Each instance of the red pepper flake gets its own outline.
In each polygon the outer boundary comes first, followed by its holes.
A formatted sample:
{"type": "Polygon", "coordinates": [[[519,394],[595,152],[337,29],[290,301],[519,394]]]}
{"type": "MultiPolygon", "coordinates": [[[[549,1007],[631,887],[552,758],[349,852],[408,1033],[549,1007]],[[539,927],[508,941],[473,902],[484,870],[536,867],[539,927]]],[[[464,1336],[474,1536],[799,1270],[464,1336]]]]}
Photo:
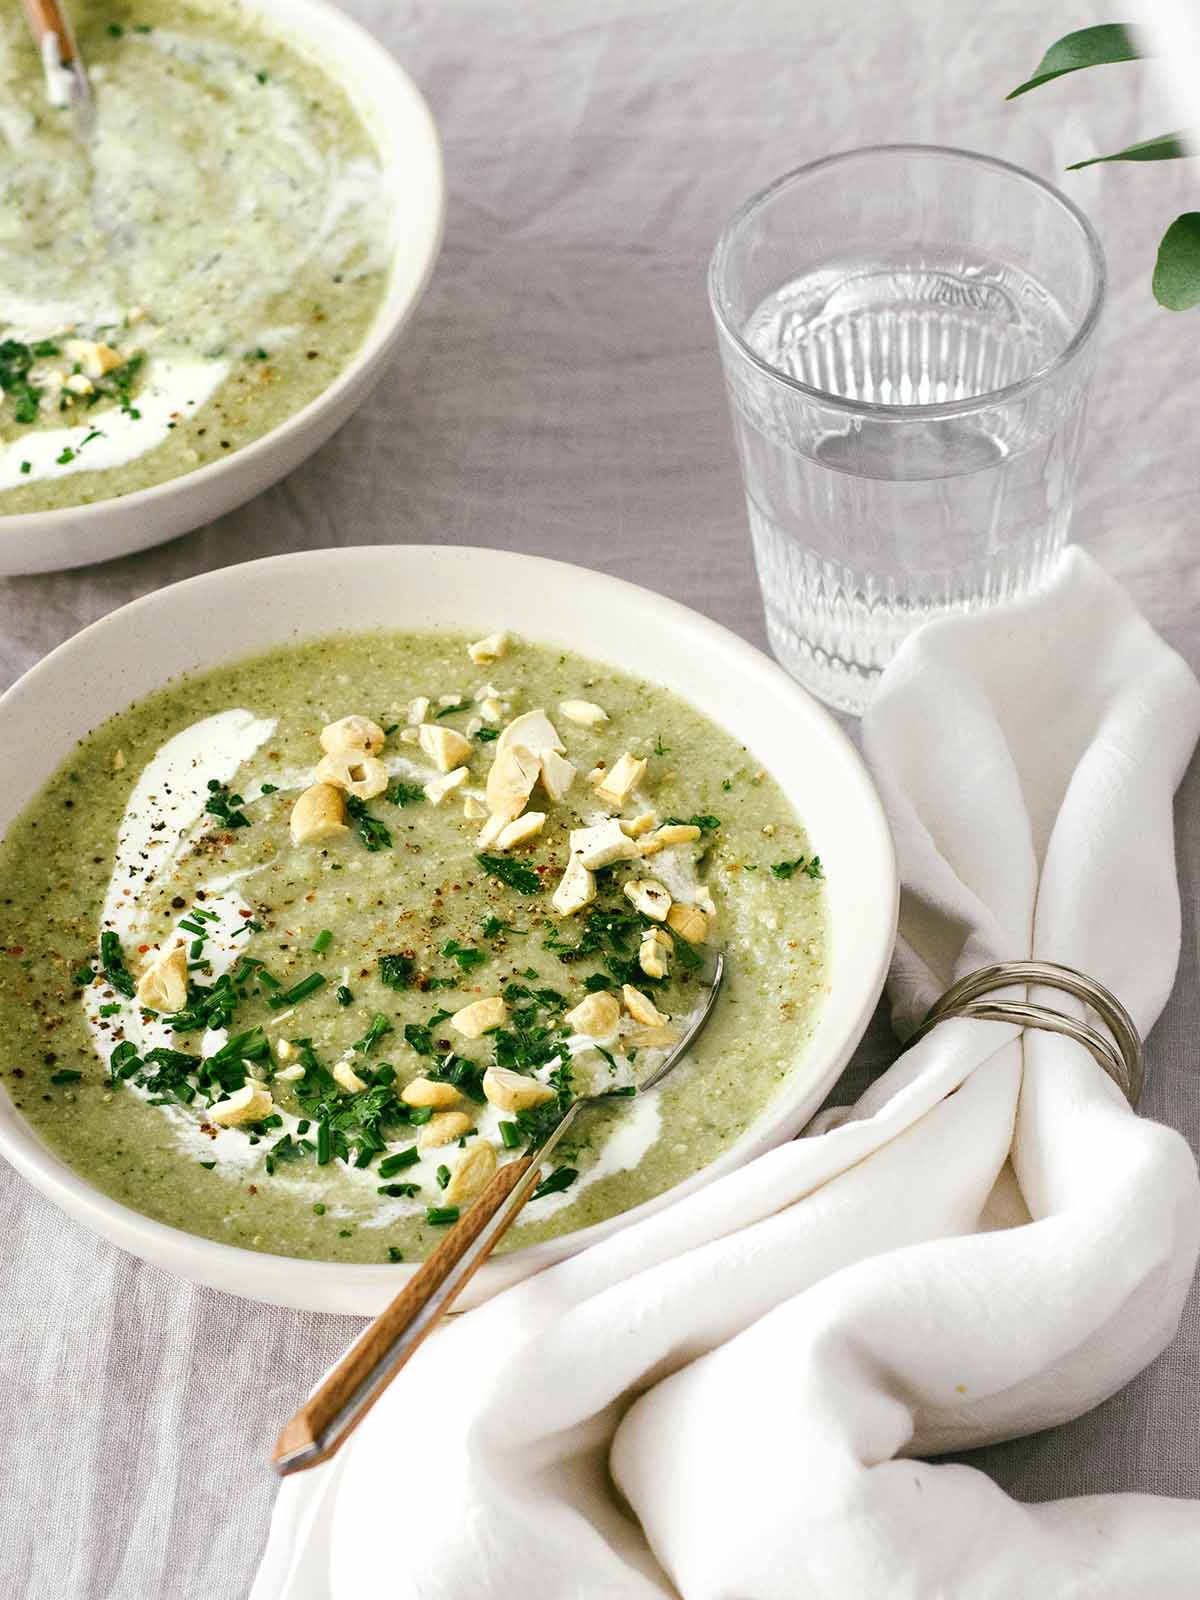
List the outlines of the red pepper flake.
{"type": "Polygon", "coordinates": [[[256,1195],[258,1191],[256,1185],[252,1184],[248,1186],[248,1193],[251,1195],[256,1195]]]}
{"type": "Polygon", "coordinates": [[[7,954],[14,957],[21,957],[25,952],[24,947],[18,945],[7,948],[7,954]]]}

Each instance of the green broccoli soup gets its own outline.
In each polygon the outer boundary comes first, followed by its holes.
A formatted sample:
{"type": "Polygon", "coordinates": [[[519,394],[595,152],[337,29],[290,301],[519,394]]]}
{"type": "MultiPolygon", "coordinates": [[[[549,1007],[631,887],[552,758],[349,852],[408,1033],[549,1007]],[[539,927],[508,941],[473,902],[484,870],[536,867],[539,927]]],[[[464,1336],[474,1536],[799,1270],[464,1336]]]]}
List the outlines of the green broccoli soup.
{"type": "Polygon", "coordinates": [[[80,0],[71,9],[94,88],[94,128],[82,129],[72,109],[50,106],[40,64],[18,5],[0,12],[0,515],[39,511],[122,496],[211,463],[264,434],[326,389],[358,348],[382,298],[392,246],[393,216],[378,152],[342,89],[306,57],[262,29],[236,0],[80,0]]]}
{"type": "Polygon", "coordinates": [[[47,1144],[100,1189],[141,1212],[195,1234],[272,1253],[340,1261],[416,1260],[426,1255],[502,1164],[527,1152],[580,1090],[634,1088],[664,1057],[697,1010],[708,948],[727,952],[727,976],[707,1030],[660,1089],[611,1099],[583,1114],[508,1239],[509,1249],[576,1229],[637,1205],[706,1165],[744,1132],[803,1059],[827,989],[822,867],[788,801],[750,752],[672,693],[578,657],[510,638],[378,633],[289,647],[170,685],[104,724],[86,738],[0,844],[0,1058],[9,1095],[47,1144]]]}

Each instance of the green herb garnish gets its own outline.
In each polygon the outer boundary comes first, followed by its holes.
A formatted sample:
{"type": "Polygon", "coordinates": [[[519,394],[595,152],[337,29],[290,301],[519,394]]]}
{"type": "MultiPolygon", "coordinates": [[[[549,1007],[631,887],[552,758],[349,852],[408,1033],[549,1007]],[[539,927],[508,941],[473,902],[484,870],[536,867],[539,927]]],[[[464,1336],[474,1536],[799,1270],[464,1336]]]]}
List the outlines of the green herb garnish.
{"type": "Polygon", "coordinates": [[[532,1201],[543,1197],[561,1192],[568,1188],[578,1177],[577,1169],[565,1166],[557,1169],[537,1186],[530,1197],[532,1201]]]}
{"type": "Polygon", "coordinates": [[[322,954],[329,948],[333,941],[333,935],[331,930],[325,929],[319,932],[311,947],[312,953],[322,954]]]}
{"type": "Polygon", "coordinates": [[[134,981],[125,964],[123,953],[118,935],[114,931],[104,930],[100,937],[100,954],[101,964],[105,975],[113,989],[128,998],[134,997],[135,993],[134,981]]]}
{"type": "Polygon", "coordinates": [[[539,877],[534,869],[521,862],[506,856],[480,853],[475,858],[487,874],[506,886],[526,895],[537,894],[541,886],[539,877]]]}
{"type": "Polygon", "coordinates": [[[378,961],[380,979],[388,987],[394,990],[402,990],[409,987],[415,968],[415,962],[413,958],[401,953],[394,953],[381,956],[378,961]]]}
{"type": "Polygon", "coordinates": [[[453,958],[464,973],[487,962],[488,956],[487,952],[461,944],[452,938],[442,948],[442,955],[453,958]]]}
{"type": "Polygon", "coordinates": [[[428,1224],[437,1226],[451,1224],[458,1221],[460,1214],[460,1209],[454,1205],[450,1207],[431,1207],[427,1209],[426,1218],[428,1224]]]}
{"type": "Polygon", "coordinates": [[[772,864],[770,869],[773,875],[779,879],[788,880],[799,872],[814,880],[818,880],[824,877],[823,869],[819,856],[815,856],[810,859],[800,857],[790,861],[784,861],[772,864]]]}
{"type": "Polygon", "coordinates": [[[418,785],[397,780],[392,782],[384,792],[383,798],[393,804],[403,807],[423,801],[425,797],[423,788],[418,785]]]}
{"type": "Polygon", "coordinates": [[[370,814],[364,801],[353,796],[346,796],[346,811],[353,820],[360,837],[368,852],[374,853],[382,849],[391,847],[392,841],[390,832],[384,824],[370,814]]]}
{"type": "Polygon", "coordinates": [[[80,1081],[83,1075],[81,1071],[66,1069],[52,1073],[49,1082],[53,1085],[64,1085],[80,1081]]]}
{"type": "Polygon", "coordinates": [[[216,817],[226,826],[233,829],[249,826],[249,819],[240,808],[244,803],[242,795],[230,792],[229,786],[212,779],[208,781],[209,798],[204,807],[205,812],[216,817]]]}

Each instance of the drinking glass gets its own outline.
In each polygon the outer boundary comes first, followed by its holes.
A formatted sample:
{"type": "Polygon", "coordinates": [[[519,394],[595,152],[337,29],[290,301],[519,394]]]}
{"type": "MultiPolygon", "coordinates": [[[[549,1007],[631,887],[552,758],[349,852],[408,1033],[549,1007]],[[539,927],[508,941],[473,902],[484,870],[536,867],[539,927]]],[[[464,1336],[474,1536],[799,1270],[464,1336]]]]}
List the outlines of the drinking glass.
{"type": "Polygon", "coordinates": [[[1064,196],[1034,176],[1000,160],[940,147],[895,144],[834,155],[789,173],[746,204],[721,236],[710,263],[709,286],[741,465],[770,644],[779,661],[804,685],[837,709],[861,712],[883,667],[913,628],[935,616],[993,605],[1036,589],[1052,569],[1066,536],[1105,274],[1101,246],[1088,220],[1064,196]]]}

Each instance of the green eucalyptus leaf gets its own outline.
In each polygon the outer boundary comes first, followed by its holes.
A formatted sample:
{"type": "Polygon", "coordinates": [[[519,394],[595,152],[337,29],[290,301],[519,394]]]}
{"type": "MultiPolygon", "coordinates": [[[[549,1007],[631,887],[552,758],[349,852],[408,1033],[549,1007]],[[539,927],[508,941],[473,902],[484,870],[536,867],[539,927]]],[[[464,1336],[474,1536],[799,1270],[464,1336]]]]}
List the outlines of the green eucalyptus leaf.
{"type": "Polygon", "coordinates": [[[1153,290],[1156,300],[1166,308],[1175,311],[1183,311],[1200,303],[1200,212],[1188,212],[1176,218],[1164,235],[1160,244],[1153,277],[1153,290]]]}
{"type": "Polygon", "coordinates": [[[1185,146],[1182,134],[1174,133],[1136,143],[1109,156],[1089,158],[1069,165],[1065,170],[1074,171],[1096,164],[1119,161],[1152,161],[1185,158],[1194,153],[1185,146]]]}
{"type": "Polygon", "coordinates": [[[1090,27],[1070,33],[1057,41],[1048,49],[1032,76],[1005,97],[1010,100],[1062,75],[1093,66],[1137,59],[1140,53],[1127,26],[1120,24],[1104,24],[1090,27]]]}

